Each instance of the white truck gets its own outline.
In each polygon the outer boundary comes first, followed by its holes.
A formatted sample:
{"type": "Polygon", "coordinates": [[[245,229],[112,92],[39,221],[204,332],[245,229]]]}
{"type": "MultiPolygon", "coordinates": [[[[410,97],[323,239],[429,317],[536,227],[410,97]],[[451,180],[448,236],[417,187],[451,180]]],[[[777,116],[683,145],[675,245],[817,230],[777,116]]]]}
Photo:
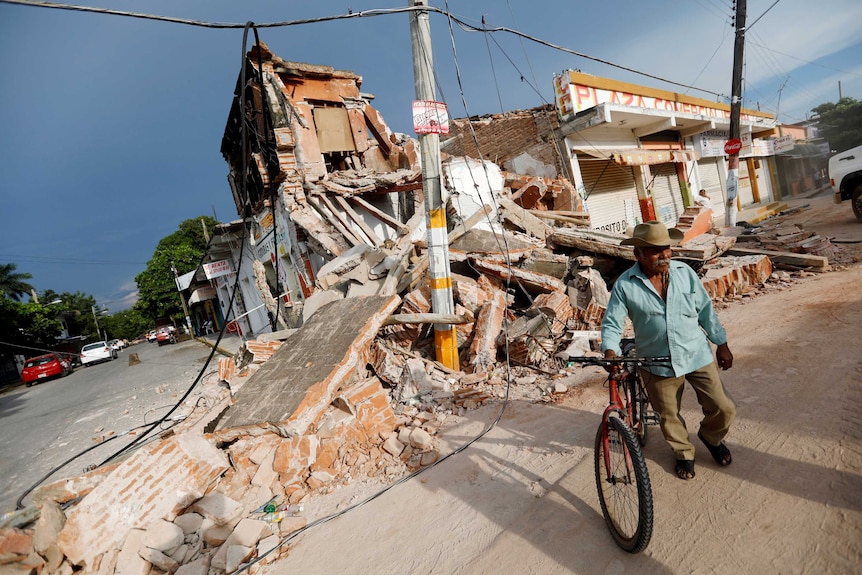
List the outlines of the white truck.
{"type": "Polygon", "coordinates": [[[830,183],[834,193],[834,199],[837,204],[849,199],[856,218],[862,223],[862,145],[834,155],[828,160],[828,168],[830,183]]]}

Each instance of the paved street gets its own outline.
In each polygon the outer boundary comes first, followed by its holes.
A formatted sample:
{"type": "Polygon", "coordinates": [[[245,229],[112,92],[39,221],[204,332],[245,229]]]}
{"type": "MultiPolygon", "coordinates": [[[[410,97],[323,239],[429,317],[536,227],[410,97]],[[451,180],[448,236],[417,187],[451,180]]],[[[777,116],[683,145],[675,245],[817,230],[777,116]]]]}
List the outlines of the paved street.
{"type": "MultiPolygon", "coordinates": [[[[23,384],[0,392],[0,447],[0,514],[13,510],[17,499],[38,480],[57,466],[87,450],[91,450],[51,476],[50,481],[79,474],[88,466],[98,464],[132,440],[132,436],[115,437],[155,421],[172,407],[196,378],[211,350],[206,344],[193,340],[161,347],[154,344],[142,343],[122,350],[117,360],[87,367],[79,367],[70,375],[27,388],[23,384]],[[140,363],[129,366],[129,355],[137,353],[140,363]],[[109,440],[96,448],[101,438],[109,440]]],[[[225,343],[231,345],[236,336],[231,336],[225,343]]],[[[216,369],[213,363],[207,371],[216,369]]]]}

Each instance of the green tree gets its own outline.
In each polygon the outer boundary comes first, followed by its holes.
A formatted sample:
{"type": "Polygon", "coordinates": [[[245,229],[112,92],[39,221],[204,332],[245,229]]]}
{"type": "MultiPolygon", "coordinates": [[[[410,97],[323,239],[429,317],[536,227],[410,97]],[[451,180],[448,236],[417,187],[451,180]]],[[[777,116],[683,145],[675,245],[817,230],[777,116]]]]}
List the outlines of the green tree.
{"type": "Polygon", "coordinates": [[[72,293],[68,292],[58,293],[48,289],[39,295],[40,302],[48,304],[60,299],[60,303],[50,306],[54,310],[59,312],[66,324],[69,336],[78,336],[82,335],[99,339],[102,339],[97,333],[93,312],[96,302],[94,296],[80,292],[72,293]]]}
{"type": "Polygon", "coordinates": [[[850,97],[843,97],[836,103],[824,103],[812,109],[813,113],[819,116],[819,135],[828,142],[833,152],[840,152],[857,146],[862,145],[862,102],[850,97]]]}
{"type": "Polygon", "coordinates": [[[138,288],[139,298],[133,309],[143,316],[152,320],[167,316],[181,319],[183,314],[181,300],[178,292],[172,265],[176,268],[178,275],[182,275],[196,269],[207,249],[207,242],[200,220],[205,222],[208,230],[212,230],[217,223],[213,218],[203,216],[183,221],[178,227],[178,230],[160,241],[151,260],[147,263],[147,269],[134,277],[138,288]]]}
{"type": "Polygon", "coordinates": [[[19,328],[20,320],[20,303],[6,297],[0,297],[0,315],[3,319],[0,323],[0,353],[12,355],[18,354],[27,355],[20,347],[24,344],[23,334],[19,328]]]}
{"type": "Polygon", "coordinates": [[[19,316],[21,320],[21,329],[25,336],[32,342],[52,346],[62,332],[62,323],[57,319],[58,315],[57,311],[51,307],[40,303],[31,302],[20,304],[19,316]]]}
{"type": "Polygon", "coordinates": [[[52,348],[62,331],[62,323],[57,319],[58,313],[53,307],[33,302],[23,303],[14,301],[8,298],[0,298],[0,316],[3,320],[0,324],[0,341],[3,352],[29,356],[36,355],[52,348]]]}
{"type": "Polygon", "coordinates": [[[17,264],[9,263],[0,265],[0,295],[19,301],[22,295],[29,294],[34,287],[22,280],[31,279],[32,275],[28,273],[16,273],[17,264]]]}
{"type": "Polygon", "coordinates": [[[110,316],[100,319],[100,325],[104,325],[110,337],[130,340],[135,338],[147,331],[153,323],[150,319],[145,317],[136,309],[130,309],[118,312],[110,316]]]}

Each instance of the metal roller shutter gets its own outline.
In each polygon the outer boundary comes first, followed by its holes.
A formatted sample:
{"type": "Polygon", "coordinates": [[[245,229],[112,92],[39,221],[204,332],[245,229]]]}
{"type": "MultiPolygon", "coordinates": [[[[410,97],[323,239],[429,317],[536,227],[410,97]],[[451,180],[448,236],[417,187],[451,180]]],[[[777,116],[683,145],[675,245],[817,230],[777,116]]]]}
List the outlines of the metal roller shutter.
{"type": "Polygon", "coordinates": [[[650,170],[653,177],[652,185],[653,199],[657,217],[667,225],[675,225],[684,211],[681,190],[675,166],[673,163],[650,165],[650,170]]]}
{"type": "MultiPolygon", "coordinates": [[[[700,178],[701,188],[706,189],[707,193],[710,197],[714,216],[722,216],[725,212],[724,204],[725,198],[724,190],[725,184],[722,180],[720,169],[718,163],[721,159],[711,158],[698,161],[698,170],[700,178]]],[[[695,193],[700,190],[694,190],[695,193]]]]}
{"type": "Polygon", "coordinates": [[[592,228],[621,233],[641,220],[633,167],[619,165],[612,161],[598,160],[587,157],[579,157],[579,164],[584,188],[588,195],[585,201],[589,214],[592,228]]]}

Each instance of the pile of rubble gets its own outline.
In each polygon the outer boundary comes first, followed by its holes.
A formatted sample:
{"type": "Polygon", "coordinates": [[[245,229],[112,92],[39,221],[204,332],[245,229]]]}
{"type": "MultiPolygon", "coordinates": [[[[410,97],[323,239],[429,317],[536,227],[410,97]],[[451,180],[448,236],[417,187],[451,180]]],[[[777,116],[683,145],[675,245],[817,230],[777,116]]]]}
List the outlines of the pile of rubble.
{"type": "MultiPolygon", "coordinates": [[[[445,323],[455,325],[461,364],[454,368],[435,362],[430,288],[422,185],[414,141],[391,132],[360,90],[361,77],[323,67],[280,60],[261,45],[246,61],[256,80],[239,87],[222,145],[239,213],[254,207],[255,279],[271,316],[288,320],[280,331],[250,340],[238,356],[219,360],[218,375],[205,380],[183,406],[181,422],[117,461],[86,474],[46,485],[34,492],[31,505],[0,523],[0,566],[11,573],[175,573],[186,575],[229,573],[251,563],[276,560],[286,552],[285,537],[306,525],[305,510],[317,496],[366,480],[384,484],[439,461],[439,431],[466,411],[516,394],[530,401],[548,401],[567,390],[560,377],[567,356],[587,353],[596,343],[611,280],[634,261],[632,247],[620,245],[625,236],[591,229],[581,197],[566,179],[504,172],[495,164],[463,157],[445,159],[443,166],[454,313],[445,323]],[[250,122],[264,138],[247,149],[244,132],[250,122]],[[284,283],[267,283],[284,272],[284,283]],[[239,94],[247,100],[243,118],[239,94]]],[[[673,252],[701,269],[708,292],[718,301],[730,301],[786,279],[775,276],[768,253],[732,253],[740,237],[710,233],[711,214],[697,211],[685,214],[686,241],[673,252]]]]}
{"type": "MultiPolygon", "coordinates": [[[[468,358],[490,354],[473,373],[455,372],[404,346],[414,326],[383,325],[399,305],[426,309],[427,287],[404,296],[348,298],[321,308],[303,327],[250,341],[240,355],[219,360],[219,372],[182,406],[182,422],[122,460],[83,475],[45,486],[34,492],[33,504],[7,522],[11,527],[0,530],[0,561],[13,572],[86,573],[231,572],[252,559],[277,560],[287,549],[278,547],[283,538],[307,524],[301,508],[316,495],[333,491],[351,482],[367,480],[389,483],[409,472],[434,463],[441,457],[434,438],[447,420],[506,394],[495,351],[507,299],[499,284],[459,279],[461,302],[479,314],[496,297],[500,314],[468,358]],[[330,328],[337,320],[347,335],[339,340],[330,328]]],[[[564,304],[539,297],[548,307],[535,307],[542,315],[555,306],[568,316],[573,316],[566,295],[564,304]]],[[[519,378],[536,395],[537,376],[519,378]]],[[[547,391],[562,393],[565,387],[547,391]]]]}
{"type": "MultiPolygon", "coordinates": [[[[230,572],[251,561],[274,561],[287,552],[283,538],[307,524],[300,506],[358,480],[387,483],[439,460],[438,433],[467,410],[507,397],[507,386],[530,401],[548,401],[567,390],[560,380],[567,356],[587,353],[595,344],[608,296],[607,283],[596,262],[617,260],[627,267],[634,258],[622,238],[569,222],[530,221],[530,211],[508,198],[500,198],[500,228],[493,232],[471,227],[478,218],[465,218],[451,236],[451,260],[464,273],[452,273],[461,369],[450,369],[434,360],[433,334],[426,324],[397,318],[433,316],[428,280],[405,281],[426,257],[421,242],[411,242],[402,295],[350,295],[350,284],[375,281],[367,274],[374,268],[374,249],[347,251],[320,273],[316,294],[330,294],[299,327],[250,340],[237,357],[220,359],[218,372],[183,405],[182,422],[122,460],[88,473],[39,488],[30,507],[15,515],[0,532],[0,560],[14,572],[73,573],[177,572],[182,574],[230,572]],[[510,251],[499,250],[500,240],[510,251]]],[[[793,274],[774,270],[765,255],[723,256],[699,264],[705,287],[717,302],[731,302],[787,285],[793,274]]],[[[690,258],[695,241],[674,248],[690,258]]],[[[708,233],[701,239],[717,247],[719,236],[708,233]]]]}
{"type": "MultiPolygon", "coordinates": [[[[34,493],[35,525],[22,512],[18,527],[0,530],[0,560],[22,572],[67,573],[173,572],[185,574],[233,571],[249,561],[276,561],[288,548],[278,546],[286,535],[305,526],[306,519],[296,507],[357,480],[388,482],[439,460],[436,437],[440,429],[459,414],[505,397],[507,382],[522,388],[521,397],[543,402],[567,389],[557,381],[565,355],[587,352],[598,331],[608,297],[606,282],[594,266],[594,257],[553,251],[522,230],[501,231],[512,250],[507,258],[489,248],[487,232],[463,234],[453,246],[453,261],[461,258],[473,275],[452,274],[456,313],[465,321],[456,325],[462,362],[460,370],[449,369],[433,359],[433,334],[421,324],[390,321],[399,316],[430,313],[430,289],[425,281],[403,294],[336,298],[316,310],[300,328],[268,335],[249,342],[240,355],[219,360],[219,372],[184,404],[184,421],[122,460],[79,477],[44,486],[34,493]],[[506,350],[514,371],[507,374],[501,361],[506,350]]],[[[706,272],[705,283],[716,298],[728,298],[767,282],[773,272],[766,257],[727,262],[723,257],[706,272]]],[[[345,287],[335,272],[320,277],[334,290],[345,287]]],[[[539,228],[552,237],[566,228],[539,228]]]]}

